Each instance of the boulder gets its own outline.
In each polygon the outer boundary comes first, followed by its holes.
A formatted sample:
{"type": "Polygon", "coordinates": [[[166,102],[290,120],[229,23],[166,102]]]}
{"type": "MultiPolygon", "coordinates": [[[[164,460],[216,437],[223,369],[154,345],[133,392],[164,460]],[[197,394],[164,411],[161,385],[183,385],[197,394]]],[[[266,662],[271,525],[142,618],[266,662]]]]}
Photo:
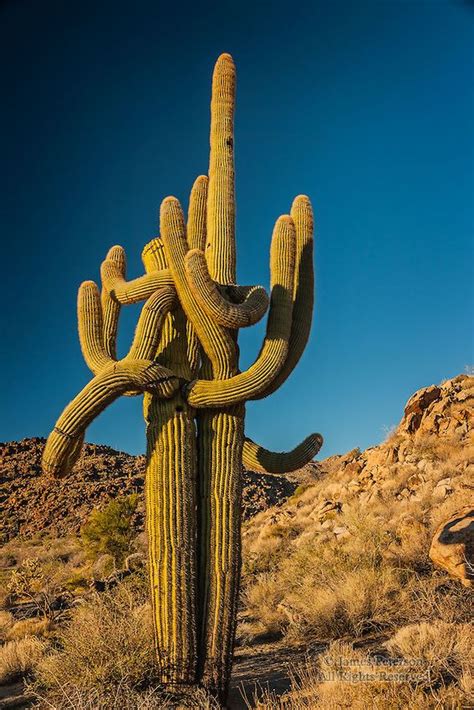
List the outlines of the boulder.
{"type": "Polygon", "coordinates": [[[460,579],[465,586],[472,586],[474,578],[474,506],[465,506],[454,513],[439,525],[434,536],[429,553],[430,558],[436,566],[446,570],[452,577],[460,579]]]}

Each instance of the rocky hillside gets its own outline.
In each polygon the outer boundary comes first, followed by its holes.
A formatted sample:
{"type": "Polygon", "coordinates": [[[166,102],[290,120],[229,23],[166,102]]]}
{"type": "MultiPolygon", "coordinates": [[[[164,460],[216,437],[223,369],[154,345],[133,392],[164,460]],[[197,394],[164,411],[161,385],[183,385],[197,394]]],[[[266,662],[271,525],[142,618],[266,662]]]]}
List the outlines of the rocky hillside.
{"type": "Polygon", "coordinates": [[[417,391],[408,401],[400,424],[384,443],[361,452],[355,449],[343,455],[328,458],[321,464],[330,484],[334,482],[343,483],[347,493],[357,494],[361,503],[368,503],[372,498],[383,496],[384,491],[392,492],[397,500],[430,493],[439,501],[456,492],[466,490],[466,495],[474,490],[474,377],[460,375],[438,386],[434,385],[417,391]]]}
{"type": "MultiPolygon", "coordinates": [[[[441,501],[457,492],[466,496],[474,491],[472,423],[474,403],[474,378],[461,375],[438,386],[433,386],[417,391],[407,403],[402,421],[385,443],[362,452],[355,449],[346,454],[329,458],[292,475],[276,477],[246,471],[244,489],[244,519],[271,508],[267,513],[257,519],[257,525],[291,514],[291,503],[281,509],[273,509],[291,496],[299,485],[312,487],[317,478],[318,501],[314,501],[311,515],[329,530],[332,525],[337,534],[343,534],[338,515],[346,499],[355,497],[363,504],[388,495],[399,501],[428,494],[441,501]]],[[[36,437],[20,441],[0,444],[0,501],[2,512],[0,533],[5,541],[18,534],[28,537],[40,532],[62,535],[77,532],[93,507],[105,504],[109,499],[118,495],[143,491],[145,458],[131,455],[100,445],[86,444],[73,474],[62,481],[47,480],[42,476],[40,464],[44,441],[36,437]]]]}
{"type": "MultiPolygon", "coordinates": [[[[41,472],[41,458],[45,440],[38,438],[30,438],[16,442],[0,443],[0,505],[2,510],[0,532],[0,539],[4,542],[17,535],[28,538],[40,532],[55,535],[76,533],[92,509],[105,504],[108,500],[121,494],[140,493],[144,488],[145,456],[132,456],[103,445],[85,444],[81,457],[71,475],[62,480],[55,481],[45,478],[41,472]]],[[[298,483],[283,476],[277,477],[246,471],[244,483],[244,519],[288,498],[295,490],[298,483]]],[[[143,509],[137,522],[140,528],[143,521],[143,509]]]]}
{"type": "Polygon", "coordinates": [[[444,584],[447,571],[456,570],[454,576],[469,585],[472,572],[465,556],[472,553],[472,512],[474,504],[474,377],[461,375],[438,385],[419,390],[408,400],[400,424],[382,444],[363,451],[357,449],[321,462],[322,476],[317,480],[301,486],[290,499],[277,508],[270,508],[248,521],[244,529],[244,577],[247,606],[245,624],[241,627],[244,636],[286,633],[301,640],[314,636],[318,638],[337,638],[337,633],[347,633],[357,638],[367,628],[383,629],[405,623],[447,615],[453,620],[466,615],[467,606],[458,607],[459,601],[444,584]],[[432,563],[438,559],[429,551],[436,529],[450,520],[449,526],[463,523],[463,533],[453,532],[448,552],[459,559],[440,565],[445,571],[437,571],[432,563]]]}
{"type": "MultiPolygon", "coordinates": [[[[418,391],[408,400],[400,424],[382,444],[361,451],[357,448],[345,454],[331,457],[321,462],[319,482],[307,484],[312,510],[307,512],[322,529],[333,531],[335,535],[343,535],[344,531],[340,524],[345,503],[357,501],[362,506],[387,499],[400,502],[409,500],[420,501],[427,498],[438,504],[451,497],[458,499],[466,504],[470,500],[474,502],[474,376],[460,375],[437,386],[433,385],[418,391]]],[[[289,516],[303,505],[302,485],[298,498],[294,497],[278,510],[269,510],[258,516],[247,528],[247,534],[253,534],[264,525],[289,516]]]]}

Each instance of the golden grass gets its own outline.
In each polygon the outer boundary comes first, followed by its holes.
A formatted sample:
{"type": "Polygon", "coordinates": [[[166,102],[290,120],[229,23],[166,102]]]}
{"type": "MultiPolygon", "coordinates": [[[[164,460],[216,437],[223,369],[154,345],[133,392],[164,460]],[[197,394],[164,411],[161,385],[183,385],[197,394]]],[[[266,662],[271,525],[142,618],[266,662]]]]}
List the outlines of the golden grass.
{"type": "Polygon", "coordinates": [[[45,652],[46,646],[41,640],[31,637],[27,637],[18,640],[8,641],[0,647],[0,683],[4,683],[12,681],[33,671],[45,652]]]}
{"type": "Polygon", "coordinates": [[[0,642],[7,640],[10,630],[15,622],[13,617],[11,613],[6,610],[0,610],[0,642]]]}
{"type": "Polygon", "coordinates": [[[156,676],[155,655],[153,651],[153,635],[151,615],[145,592],[121,584],[114,592],[97,595],[75,609],[70,621],[58,634],[60,650],[49,654],[38,667],[37,676],[39,683],[53,692],[65,688],[76,688],[81,691],[100,690],[105,687],[119,687],[123,685],[132,688],[148,683],[156,676]]]}
{"type": "Polygon", "coordinates": [[[472,660],[472,637],[465,627],[437,622],[431,625],[423,625],[408,627],[399,631],[387,645],[393,654],[372,656],[348,643],[338,641],[331,643],[326,652],[316,659],[308,658],[306,662],[292,669],[292,689],[280,697],[268,692],[259,698],[255,697],[252,706],[261,710],[366,710],[371,707],[377,710],[433,710],[441,708],[458,708],[469,707],[473,699],[471,692],[472,672],[467,667],[472,660]],[[443,634],[447,635],[448,649],[443,648],[443,634]],[[466,660],[466,654],[470,654],[471,660],[466,660]]]}
{"type": "Polygon", "coordinates": [[[394,655],[409,659],[413,658],[422,659],[425,665],[429,669],[431,682],[437,683],[462,677],[466,677],[474,672],[474,627],[469,624],[454,624],[439,620],[410,625],[400,628],[386,644],[389,651],[394,655]]]}
{"type": "Polygon", "coordinates": [[[53,623],[48,619],[42,619],[32,618],[30,619],[22,619],[12,624],[6,635],[6,640],[17,640],[29,637],[46,638],[50,637],[53,629],[53,623]]]}
{"type": "Polygon", "coordinates": [[[393,630],[403,624],[440,618],[460,623],[473,613],[473,606],[456,583],[434,570],[428,552],[435,527],[455,510],[465,504],[474,447],[451,440],[446,442],[435,436],[424,436],[413,448],[414,462],[385,464],[359,476],[353,467],[335,467],[325,478],[305,487],[280,509],[273,509],[257,516],[244,529],[243,596],[246,620],[239,631],[241,641],[250,642],[255,636],[284,634],[293,641],[334,640],[345,634],[358,638],[371,630],[393,630]],[[437,481],[444,477],[449,468],[455,491],[443,500],[434,499],[433,492],[437,481]],[[430,469],[415,464],[422,455],[430,462],[430,469]]]}

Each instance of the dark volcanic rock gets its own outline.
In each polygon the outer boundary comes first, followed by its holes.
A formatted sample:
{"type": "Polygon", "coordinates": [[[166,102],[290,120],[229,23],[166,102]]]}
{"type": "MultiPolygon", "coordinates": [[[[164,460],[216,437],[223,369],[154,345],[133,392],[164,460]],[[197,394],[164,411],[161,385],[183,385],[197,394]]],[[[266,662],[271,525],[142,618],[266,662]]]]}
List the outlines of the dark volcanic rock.
{"type": "MultiPolygon", "coordinates": [[[[0,443],[0,505],[2,510],[0,533],[3,542],[17,535],[30,537],[38,533],[63,536],[72,533],[77,533],[93,508],[102,507],[111,499],[119,495],[142,493],[144,484],[145,456],[133,456],[102,445],[85,444],[80,458],[71,474],[61,480],[54,480],[43,475],[41,471],[41,460],[45,439],[29,438],[16,442],[0,443]]],[[[243,512],[245,519],[271,506],[282,502],[293,493],[297,485],[297,480],[289,480],[284,476],[273,476],[246,471],[244,475],[243,512]]],[[[138,514],[137,525],[140,529],[143,524],[143,504],[138,514]]]]}

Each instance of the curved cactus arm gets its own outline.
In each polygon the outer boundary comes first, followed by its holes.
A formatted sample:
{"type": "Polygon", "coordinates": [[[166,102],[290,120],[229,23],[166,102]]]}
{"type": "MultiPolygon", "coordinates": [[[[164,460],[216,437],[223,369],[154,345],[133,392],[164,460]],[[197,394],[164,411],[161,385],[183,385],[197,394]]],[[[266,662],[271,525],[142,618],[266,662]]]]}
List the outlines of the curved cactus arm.
{"type": "Polygon", "coordinates": [[[268,387],[283,365],[288,351],[288,343],[291,327],[292,301],[295,261],[295,230],[292,218],[286,215],[278,219],[274,229],[271,248],[271,299],[265,339],[258,358],[249,369],[226,380],[196,380],[187,387],[187,398],[190,404],[196,408],[229,406],[243,402],[258,395],[268,387]]]}
{"type": "Polygon", "coordinates": [[[167,287],[158,290],[147,300],[142,309],[136,329],[134,339],[126,359],[139,360],[150,360],[154,359],[157,350],[161,332],[161,326],[164,318],[175,302],[176,295],[174,288],[167,287]]]}
{"type": "Polygon", "coordinates": [[[174,285],[171,276],[167,269],[151,272],[128,282],[121,276],[120,272],[115,263],[109,260],[105,260],[101,266],[101,275],[104,286],[114,300],[121,304],[131,304],[144,300],[154,293],[157,289],[174,285]]]}
{"type": "MultiPolygon", "coordinates": [[[[108,356],[115,360],[117,359],[116,354],[116,346],[118,323],[121,307],[120,303],[113,299],[102,283],[101,301],[102,305],[103,335],[103,342],[105,350],[108,356]]],[[[120,246],[116,245],[109,249],[105,259],[113,262],[121,275],[125,279],[126,262],[124,249],[120,246]]]]}
{"type": "Polygon", "coordinates": [[[218,59],[214,69],[212,83],[210,141],[209,188],[207,210],[207,227],[206,256],[212,278],[222,284],[236,283],[235,207],[234,135],[234,120],[236,77],[235,65],[230,54],[222,54],[218,59]]]}
{"type": "Polygon", "coordinates": [[[104,333],[102,311],[99,289],[93,281],[86,281],[81,284],[78,293],[77,309],[78,315],[78,324],[79,338],[82,352],[86,363],[93,373],[96,374],[106,366],[113,362],[113,359],[107,352],[104,345],[104,333]]]}
{"type": "Polygon", "coordinates": [[[246,468],[254,471],[271,474],[282,474],[291,472],[300,469],[311,461],[318,454],[324,440],[318,432],[310,435],[292,450],[288,452],[272,452],[257,444],[248,438],[245,439],[243,447],[243,463],[246,468]]]}
{"type": "Polygon", "coordinates": [[[229,367],[236,361],[236,353],[235,344],[230,335],[211,318],[199,305],[196,300],[187,280],[184,263],[188,248],[184,218],[179,201],[173,197],[168,197],[162,203],[160,211],[160,229],[164,244],[166,257],[183,310],[195,329],[204,350],[212,363],[215,376],[220,377],[229,375],[229,367]]]}
{"type": "Polygon", "coordinates": [[[268,296],[264,288],[260,286],[248,287],[243,303],[233,303],[227,300],[221,293],[218,286],[210,277],[204,253],[196,249],[191,249],[185,257],[186,272],[191,289],[202,309],[210,316],[214,318],[219,325],[229,328],[236,329],[253,325],[261,319],[267,310],[269,302],[268,296]]]}
{"type": "Polygon", "coordinates": [[[312,208],[309,198],[304,195],[300,195],[292,202],[291,215],[295,224],[296,234],[296,258],[295,279],[293,295],[293,312],[288,354],[284,365],[269,387],[259,398],[267,396],[275,391],[282,385],[292,372],[301,358],[309,338],[311,328],[314,299],[313,239],[314,224],[312,208]]]}
{"type": "Polygon", "coordinates": [[[47,440],[42,459],[42,466],[45,473],[58,477],[68,472],[78,457],[86,428],[105,408],[127,390],[137,390],[155,393],[164,398],[170,398],[179,386],[178,380],[171,371],[147,360],[137,360],[135,361],[123,361],[110,365],[103,370],[101,374],[92,379],[64,410],[47,440]]]}
{"type": "Polygon", "coordinates": [[[68,454],[63,468],[64,472],[72,471],[72,470],[80,455],[84,441],[84,433],[73,440],[74,442],[68,454]]]}

